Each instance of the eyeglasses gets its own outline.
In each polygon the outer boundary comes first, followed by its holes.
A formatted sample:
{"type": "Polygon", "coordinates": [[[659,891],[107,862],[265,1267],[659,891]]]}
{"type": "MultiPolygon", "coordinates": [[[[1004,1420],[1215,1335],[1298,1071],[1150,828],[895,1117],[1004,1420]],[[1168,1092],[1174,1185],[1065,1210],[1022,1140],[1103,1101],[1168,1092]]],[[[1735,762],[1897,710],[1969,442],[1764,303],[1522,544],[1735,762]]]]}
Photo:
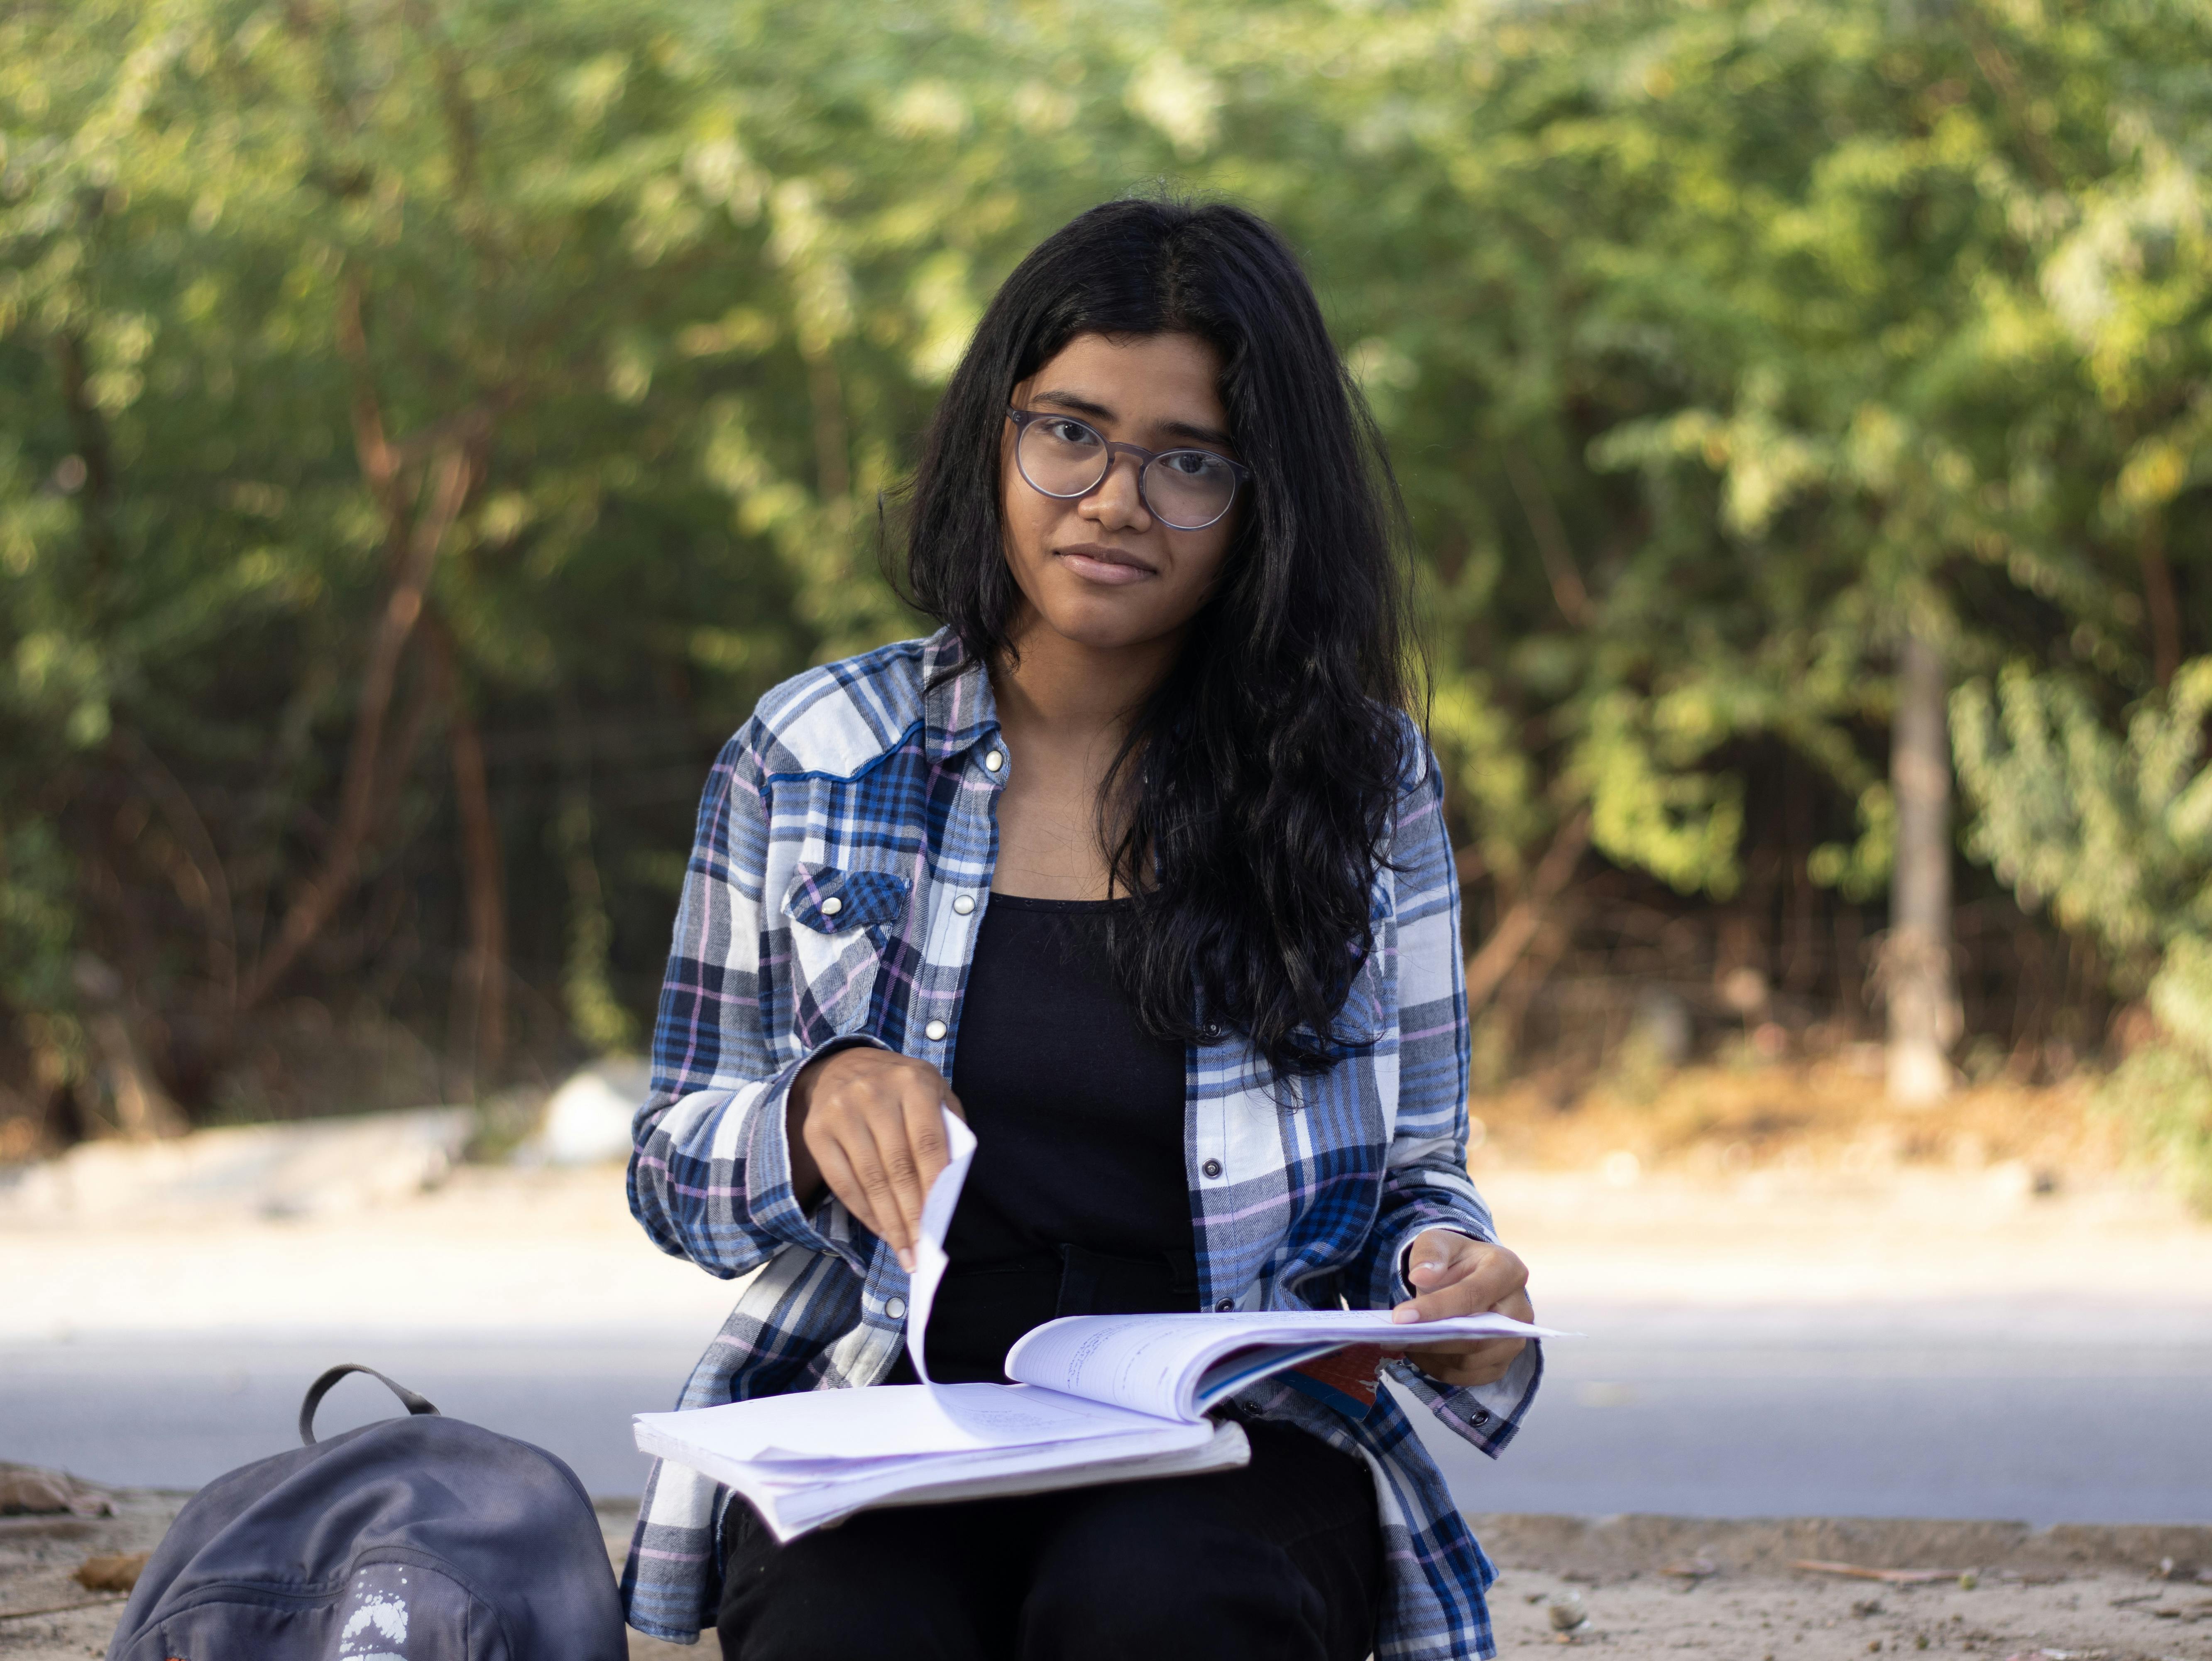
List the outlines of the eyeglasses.
{"type": "Polygon", "coordinates": [[[1059,500],[1079,499],[1103,484],[1118,453],[1127,453],[1137,459],[1139,497],[1152,515],[1170,528],[1190,531],[1212,526],[1230,510],[1241,484],[1251,477],[1250,470],[1243,464],[1206,450],[1188,448],[1155,453],[1133,444],[1109,441],[1089,423],[1068,416],[1009,407],[1008,417],[1018,429],[1014,455],[1024,479],[1040,493],[1059,500]]]}

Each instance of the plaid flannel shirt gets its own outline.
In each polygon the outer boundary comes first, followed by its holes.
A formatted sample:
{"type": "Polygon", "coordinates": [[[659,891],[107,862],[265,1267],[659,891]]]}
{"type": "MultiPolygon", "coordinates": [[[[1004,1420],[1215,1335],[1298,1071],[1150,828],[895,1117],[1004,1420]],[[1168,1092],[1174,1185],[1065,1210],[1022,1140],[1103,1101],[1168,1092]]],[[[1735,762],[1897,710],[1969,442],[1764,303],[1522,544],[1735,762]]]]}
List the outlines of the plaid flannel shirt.
{"type": "MultiPolygon", "coordinates": [[[[830,1197],[806,1211],[792,1191],[784,1102],[794,1074],[826,1049],[862,1042],[927,1059],[951,1075],[968,964],[988,903],[996,849],[995,800],[1018,762],[1001,743],[987,676],[945,632],[809,671],[770,692],[720,756],[705,790],[656,1026],[651,1095],[636,1115],[629,1189],[633,1213],[660,1248],[724,1277],[752,1276],[679,1396],[685,1409],[797,1390],[865,1386],[885,1377],[902,1347],[906,1278],[894,1255],[830,1197]]],[[[1421,745],[1376,883],[1374,946],[1332,1037],[1343,1058],[1316,1077],[1279,1077],[1235,1034],[1188,1051],[1186,1158],[1202,1308],[1388,1307],[1407,1295],[1401,1258],[1419,1232],[1438,1226],[1492,1240],[1492,1217],[1465,1171],[1468,1047],[1455,880],[1434,757],[1421,745]]],[[[1431,1661],[1495,1652],[1484,1595],[1494,1574],[1397,1401],[1383,1390],[1368,1411],[1283,1381],[1284,1375],[1239,1397],[1239,1410],[1293,1421],[1367,1463],[1376,1482],[1389,1573],[1376,1661],[1431,1661]]],[[[622,1587],[631,1625],[677,1643],[692,1643],[718,1614],[725,1489],[685,1468],[661,1463],[650,1474],[622,1587]]],[[[1531,1344],[1503,1381],[1483,1388],[1443,1388],[1402,1360],[1387,1364],[1398,1385],[1456,1433],[1494,1457],[1517,1430],[1541,1376],[1539,1348],[1531,1344]]]]}

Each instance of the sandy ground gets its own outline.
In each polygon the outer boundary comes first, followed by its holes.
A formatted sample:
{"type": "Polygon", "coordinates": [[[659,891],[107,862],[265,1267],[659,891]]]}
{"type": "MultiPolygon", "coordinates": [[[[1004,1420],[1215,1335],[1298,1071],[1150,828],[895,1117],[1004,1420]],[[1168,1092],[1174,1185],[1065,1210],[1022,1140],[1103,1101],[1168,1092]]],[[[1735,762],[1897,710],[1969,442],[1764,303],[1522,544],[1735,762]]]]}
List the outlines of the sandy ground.
{"type": "MultiPolygon", "coordinates": [[[[2212,1529],[2069,1529],[2033,1533],[2004,1525],[1805,1521],[1729,1524],[1650,1518],[1586,1523],[1558,1518],[1476,1518],[1502,1568],[1491,1602],[1501,1656],[1531,1658],[1585,1649],[1622,1657],[1686,1652],[1724,1661],[1821,1661],[1911,1651],[2035,1660],[2201,1661],[2212,1656],[2212,1529]],[[1797,1558],[1954,1571],[1954,1577],[1932,1585],[1891,1585],[1791,1569],[1797,1558]],[[1552,1614],[1565,1601],[1579,1606],[1581,1623],[1563,1637],[1552,1614]],[[1954,1577],[1971,1568],[1971,1588],[1954,1577]]],[[[0,1658],[47,1661],[103,1654],[124,1599],[87,1595],[69,1576],[89,1555],[143,1550],[157,1541],[182,1496],[118,1489],[110,1518],[0,1518],[0,1658]]],[[[620,1554],[633,1513],[627,1505],[603,1504],[600,1512],[611,1556],[620,1554]]],[[[712,1655],[712,1647],[684,1649],[631,1634],[632,1658],[712,1655]]]]}
{"type": "Polygon", "coordinates": [[[1831,1518],[1732,1522],[1649,1517],[1598,1519],[1500,1517],[1474,1519],[1503,1570],[1491,1599],[1502,1656],[1556,1654],[1563,1645],[1550,1613],[1559,1600],[1578,1597],[1587,1618],[1570,1643],[1629,1656],[1682,1652],[1739,1661],[1831,1661],[1831,1658],[1924,1650],[2002,1658],[2202,1658],[2212,1652],[2212,1528],[2071,1527],[2031,1530],[2017,1524],[1831,1518]],[[1805,1561],[1945,1573],[1922,1584],[1887,1584],[1796,1568],[1805,1561]]]}
{"type": "Polygon", "coordinates": [[[2172,1590],[2141,1577],[2111,1573],[2075,1576],[2046,1585],[1994,1585],[1965,1591],[1954,1585],[1901,1591],[1802,1575],[1786,1579],[1717,1577],[1698,1585],[1655,1576],[1592,1588],[1540,1570],[1506,1570],[1491,1597],[1501,1657],[1558,1656],[1580,1648],[1621,1657],[1686,1653],[1726,1661],[1835,1661],[1869,1654],[1927,1652],[2039,1661],[2064,1657],[2130,1661],[2212,1656],[2212,1637],[2179,1612],[2212,1608],[2203,1587],[2172,1590]],[[1565,1652],[1548,1617],[1553,1600],[1567,1591],[1581,1595],[1589,1618],[1565,1652]]]}

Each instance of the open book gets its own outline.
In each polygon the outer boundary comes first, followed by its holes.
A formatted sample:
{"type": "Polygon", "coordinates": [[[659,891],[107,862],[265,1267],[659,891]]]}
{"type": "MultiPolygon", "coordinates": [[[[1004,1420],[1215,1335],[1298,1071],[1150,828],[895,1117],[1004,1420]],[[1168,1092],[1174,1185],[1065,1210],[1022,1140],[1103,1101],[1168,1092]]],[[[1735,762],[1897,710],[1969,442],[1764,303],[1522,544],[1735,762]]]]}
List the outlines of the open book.
{"type": "Polygon", "coordinates": [[[1260,1378],[1348,1346],[1559,1334],[1493,1314],[1398,1326],[1385,1310],[1079,1316],[1051,1321],[1024,1335],[1006,1358],[1011,1384],[931,1383],[924,1348],[928,1315],[948,1262],[942,1244],[976,1144],[963,1122],[946,1115],[953,1159],[928,1192],[909,1289],[907,1342],[921,1384],[805,1391],[681,1411],[635,1415],[639,1449],[699,1471],[744,1495],[781,1542],[869,1507],[977,1498],[1222,1469],[1248,1463],[1250,1451],[1239,1425],[1207,1419],[1208,1409],[1260,1378]]]}

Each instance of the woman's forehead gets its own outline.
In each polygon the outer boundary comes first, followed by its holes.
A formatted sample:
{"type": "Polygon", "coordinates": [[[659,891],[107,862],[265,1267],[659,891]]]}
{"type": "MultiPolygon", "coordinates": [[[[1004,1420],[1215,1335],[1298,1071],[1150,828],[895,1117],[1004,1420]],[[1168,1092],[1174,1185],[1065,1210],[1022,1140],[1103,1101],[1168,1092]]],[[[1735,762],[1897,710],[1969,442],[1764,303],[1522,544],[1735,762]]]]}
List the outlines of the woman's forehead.
{"type": "Polygon", "coordinates": [[[1106,426],[1227,441],[1229,421],[1218,391],[1222,357],[1212,344],[1194,334],[1177,332],[1140,336],[1078,335],[1042,365],[1022,389],[1030,406],[1063,408],[1106,426]]]}

